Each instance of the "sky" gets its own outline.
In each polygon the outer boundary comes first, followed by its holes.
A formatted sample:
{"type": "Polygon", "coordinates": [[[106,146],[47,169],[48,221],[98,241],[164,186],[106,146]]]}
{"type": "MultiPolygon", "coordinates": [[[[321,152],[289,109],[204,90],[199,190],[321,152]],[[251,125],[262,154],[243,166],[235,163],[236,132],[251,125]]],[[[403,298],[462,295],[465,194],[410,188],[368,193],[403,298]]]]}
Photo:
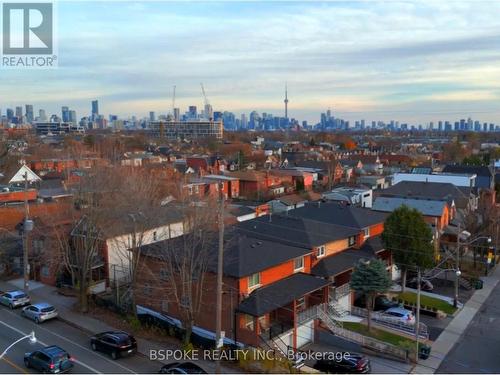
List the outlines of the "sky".
{"type": "Polygon", "coordinates": [[[101,113],[145,117],[150,110],[163,115],[171,110],[173,88],[176,84],[176,105],[183,112],[190,104],[202,107],[201,81],[214,109],[248,113],[253,110],[284,116],[284,84],[288,84],[289,116],[312,123],[318,122],[320,114],[330,108],[334,115],[348,119],[387,120],[415,123],[471,117],[483,121],[500,123],[500,1],[332,1],[328,2],[306,1],[205,1],[139,1],[60,1],[56,3],[57,19],[58,68],[50,70],[0,70],[0,107],[4,113],[6,108],[30,103],[51,113],[60,113],[60,106],[70,106],[80,117],[90,114],[90,100],[99,99],[101,113]]]}

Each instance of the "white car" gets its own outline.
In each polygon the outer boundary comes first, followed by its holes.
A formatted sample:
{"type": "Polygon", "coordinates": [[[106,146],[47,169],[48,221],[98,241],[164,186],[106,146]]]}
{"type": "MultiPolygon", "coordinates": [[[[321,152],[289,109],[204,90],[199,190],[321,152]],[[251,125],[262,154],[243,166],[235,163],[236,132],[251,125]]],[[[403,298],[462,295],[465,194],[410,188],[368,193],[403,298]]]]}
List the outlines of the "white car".
{"type": "Polygon", "coordinates": [[[11,308],[12,309],[23,306],[28,305],[30,302],[30,297],[22,291],[18,290],[16,291],[11,291],[1,294],[0,295],[0,304],[2,304],[11,308]]]}
{"type": "Polygon", "coordinates": [[[400,322],[408,324],[415,324],[415,318],[413,312],[409,310],[399,307],[395,307],[391,308],[387,309],[389,310],[384,311],[383,316],[395,321],[396,322],[400,322]]]}
{"type": "Polygon", "coordinates": [[[22,311],[22,315],[30,319],[34,320],[37,324],[51,319],[57,318],[58,313],[54,306],[47,303],[38,303],[24,307],[22,311]]]}

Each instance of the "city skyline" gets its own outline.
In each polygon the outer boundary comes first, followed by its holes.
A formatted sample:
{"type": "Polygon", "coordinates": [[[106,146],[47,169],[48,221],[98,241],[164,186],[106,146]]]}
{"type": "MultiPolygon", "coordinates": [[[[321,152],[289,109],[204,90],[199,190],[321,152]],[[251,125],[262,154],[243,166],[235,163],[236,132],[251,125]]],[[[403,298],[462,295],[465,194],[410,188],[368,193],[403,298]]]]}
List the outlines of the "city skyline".
{"type": "Polygon", "coordinates": [[[284,86],[287,81],[289,102],[288,117],[315,123],[319,121],[319,113],[331,108],[337,115],[350,121],[363,118],[425,124],[439,119],[477,117],[482,121],[493,122],[499,119],[500,80],[499,49],[500,31],[493,8],[500,10],[500,4],[489,2],[462,2],[442,3],[400,2],[374,3],[361,1],[350,3],[336,2],[286,3],[280,2],[260,3],[198,2],[194,4],[165,2],[62,2],[58,4],[59,68],[54,70],[5,71],[0,92],[2,108],[14,108],[16,103],[37,103],[49,113],[59,113],[62,104],[81,114],[88,114],[88,101],[98,98],[106,112],[125,117],[133,115],[147,116],[150,111],[165,115],[171,108],[172,90],[176,84],[176,107],[204,106],[199,82],[203,82],[214,109],[231,111],[238,115],[256,110],[284,116],[284,86]],[[33,81],[44,83],[34,88],[33,81]]]}

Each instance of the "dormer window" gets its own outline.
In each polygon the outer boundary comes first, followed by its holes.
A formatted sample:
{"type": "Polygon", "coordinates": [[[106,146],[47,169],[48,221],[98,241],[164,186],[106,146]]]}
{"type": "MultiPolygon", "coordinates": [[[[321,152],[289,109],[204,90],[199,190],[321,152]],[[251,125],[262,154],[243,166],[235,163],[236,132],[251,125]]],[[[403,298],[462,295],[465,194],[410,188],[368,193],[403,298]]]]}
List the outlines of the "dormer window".
{"type": "Polygon", "coordinates": [[[364,237],[365,239],[369,237],[370,235],[370,228],[368,227],[366,228],[364,228],[364,237]]]}
{"type": "Polygon", "coordinates": [[[317,257],[321,257],[325,255],[326,251],[325,246],[319,246],[317,249],[317,257]]]}
{"type": "Polygon", "coordinates": [[[256,273],[248,277],[248,288],[251,289],[259,287],[261,282],[260,277],[260,273],[256,273]]]}
{"type": "Polygon", "coordinates": [[[352,246],[354,245],[356,241],[356,237],[354,236],[350,236],[348,239],[348,246],[352,246]]]}
{"type": "Polygon", "coordinates": [[[303,257],[299,257],[299,258],[294,259],[294,272],[296,272],[302,270],[304,267],[304,259],[303,257]]]}

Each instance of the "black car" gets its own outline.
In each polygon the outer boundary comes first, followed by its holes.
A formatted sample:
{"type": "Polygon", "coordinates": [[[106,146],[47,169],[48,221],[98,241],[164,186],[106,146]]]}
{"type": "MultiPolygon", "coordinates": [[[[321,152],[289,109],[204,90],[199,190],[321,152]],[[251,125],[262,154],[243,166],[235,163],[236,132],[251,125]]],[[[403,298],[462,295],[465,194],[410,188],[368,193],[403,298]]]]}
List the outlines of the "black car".
{"type": "MultiPolygon", "coordinates": [[[[399,306],[399,303],[395,301],[392,301],[389,299],[384,295],[380,295],[375,298],[374,309],[374,311],[384,311],[390,308],[397,307],[399,306]]],[[[366,308],[366,300],[365,296],[361,296],[355,300],[354,305],[355,306],[362,308],[366,308]]]]}
{"type": "Polygon", "coordinates": [[[183,363],[175,362],[170,364],[164,365],[159,372],[163,374],[207,374],[207,372],[197,365],[191,362],[185,362],[183,363]]]}
{"type": "Polygon", "coordinates": [[[359,373],[363,374],[370,373],[371,369],[370,362],[367,358],[358,354],[343,352],[336,353],[336,354],[334,359],[320,359],[314,364],[313,368],[319,371],[326,373],[359,373]]]}
{"type": "Polygon", "coordinates": [[[24,363],[27,368],[32,368],[41,373],[52,373],[57,374],[67,372],[74,366],[72,357],[63,349],[58,346],[53,345],[30,353],[25,353],[24,358],[24,363]]]}
{"type": "MultiPolygon", "coordinates": [[[[433,285],[430,281],[425,279],[421,279],[421,290],[430,292],[434,289],[433,285]]],[[[416,278],[414,278],[409,281],[408,281],[406,285],[411,288],[416,289],[418,289],[418,279],[416,278]]]]}
{"type": "Polygon", "coordinates": [[[119,357],[129,355],[137,351],[137,343],[134,337],[125,332],[119,331],[109,331],[97,334],[91,338],[91,348],[95,351],[100,351],[109,354],[113,359],[117,359],[119,357]]]}

